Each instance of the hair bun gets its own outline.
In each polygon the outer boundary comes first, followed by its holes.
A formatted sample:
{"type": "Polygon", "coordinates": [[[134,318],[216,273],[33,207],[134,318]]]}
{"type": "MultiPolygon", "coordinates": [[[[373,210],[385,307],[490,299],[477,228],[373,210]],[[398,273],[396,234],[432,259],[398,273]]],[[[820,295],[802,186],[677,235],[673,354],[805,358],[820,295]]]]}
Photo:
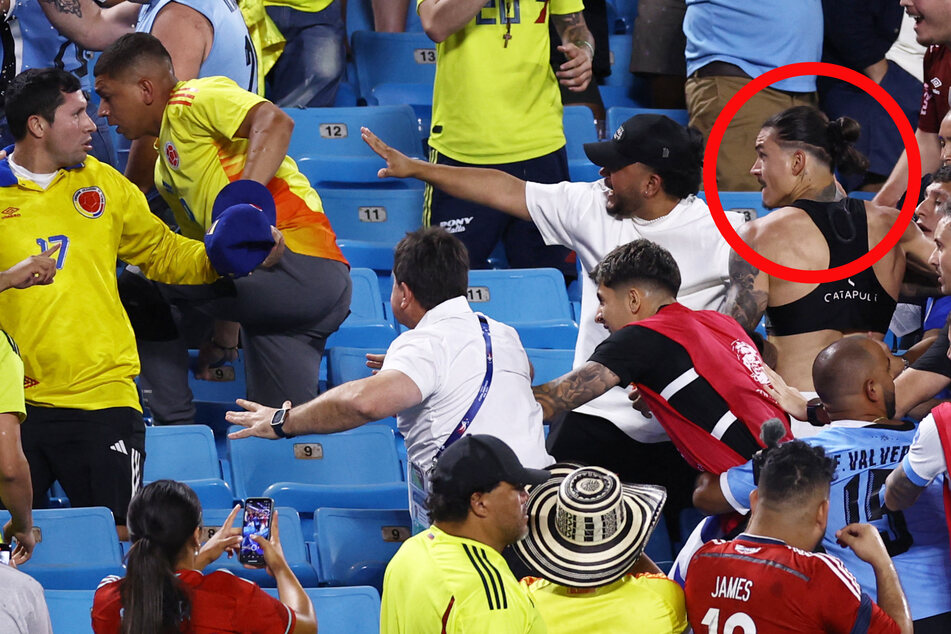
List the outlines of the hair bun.
{"type": "Polygon", "coordinates": [[[840,117],[828,123],[826,131],[833,159],[835,166],[844,172],[861,173],[867,169],[868,161],[854,146],[860,137],[861,127],[857,121],[849,117],[840,117]]]}

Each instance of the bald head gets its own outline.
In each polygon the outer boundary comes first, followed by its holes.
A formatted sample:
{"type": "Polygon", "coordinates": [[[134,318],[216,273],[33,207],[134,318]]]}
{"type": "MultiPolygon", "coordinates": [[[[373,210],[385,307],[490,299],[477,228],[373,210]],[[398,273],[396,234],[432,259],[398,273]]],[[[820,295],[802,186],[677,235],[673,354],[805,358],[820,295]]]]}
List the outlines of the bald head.
{"type": "Polygon", "coordinates": [[[826,408],[831,411],[837,410],[846,413],[878,399],[884,408],[884,416],[893,416],[894,383],[889,372],[889,359],[881,343],[864,336],[851,336],[842,338],[822,350],[813,363],[813,379],[816,391],[826,408]]]}

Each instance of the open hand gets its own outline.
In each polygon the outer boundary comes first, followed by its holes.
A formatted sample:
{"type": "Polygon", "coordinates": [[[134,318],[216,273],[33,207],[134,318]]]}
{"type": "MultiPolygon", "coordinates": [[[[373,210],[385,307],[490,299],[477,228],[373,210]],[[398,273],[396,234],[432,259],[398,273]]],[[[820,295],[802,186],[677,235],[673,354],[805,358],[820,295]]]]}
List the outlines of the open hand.
{"type": "Polygon", "coordinates": [[[404,178],[413,176],[412,164],[414,160],[386,144],[381,140],[366,127],[361,127],[361,137],[370,147],[377,154],[386,161],[387,166],[378,170],[378,178],[384,178],[389,177],[404,178]]]}
{"type": "MultiPolygon", "coordinates": [[[[224,415],[228,422],[247,428],[229,434],[229,438],[236,439],[248,437],[258,437],[272,439],[278,438],[271,426],[271,422],[277,409],[264,406],[258,403],[243,399],[237,399],[236,404],[245,409],[245,412],[229,411],[224,415]]],[[[285,401],[282,408],[291,408],[291,401],[285,401]]]]}

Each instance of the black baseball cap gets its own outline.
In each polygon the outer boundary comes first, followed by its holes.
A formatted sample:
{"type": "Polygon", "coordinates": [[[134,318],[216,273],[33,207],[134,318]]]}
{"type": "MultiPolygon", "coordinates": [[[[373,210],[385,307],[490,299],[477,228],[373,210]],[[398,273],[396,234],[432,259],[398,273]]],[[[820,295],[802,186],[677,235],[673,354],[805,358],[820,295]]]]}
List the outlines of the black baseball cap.
{"type": "Polygon", "coordinates": [[[517,485],[537,485],[549,479],[552,474],[547,470],[524,468],[513,450],[503,441],[493,436],[485,435],[466,435],[448,447],[437,460],[432,480],[433,489],[442,494],[468,496],[475,492],[498,482],[506,482],[517,485]]]}
{"type": "Polygon", "coordinates": [[[683,165],[685,161],[696,161],[688,129],[664,115],[652,114],[640,114],[626,120],[615,132],[611,140],[584,144],[584,150],[590,161],[599,166],[615,171],[637,162],[642,163],[656,170],[683,165]]]}

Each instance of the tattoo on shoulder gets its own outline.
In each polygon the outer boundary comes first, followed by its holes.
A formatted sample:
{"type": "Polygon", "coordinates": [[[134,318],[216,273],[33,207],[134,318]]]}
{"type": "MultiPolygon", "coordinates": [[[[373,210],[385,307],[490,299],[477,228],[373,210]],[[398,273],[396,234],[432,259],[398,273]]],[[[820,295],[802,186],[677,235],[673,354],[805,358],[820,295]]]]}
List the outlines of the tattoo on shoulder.
{"type": "Polygon", "coordinates": [[[618,384],[619,380],[618,376],[605,366],[599,363],[589,361],[582,367],[548,383],[534,387],[533,391],[535,398],[542,406],[546,421],[560,412],[573,409],[599,396],[618,384]]]}
{"type": "Polygon", "coordinates": [[[755,280],[760,271],[734,251],[730,253],[729,270],[731,281],[720,311],[733,317],[743,327],[748,330],[754,329],[766,309],[768,297],[768,293],[755,288],[755,280]]]}
{"type": "Polygon", "coordinates": [[[80,0],[41,0],[44,2],[52,6],[61,13],[68,14],[72,14],[80,18],[82,17],[82,13],[80,0]]]}

